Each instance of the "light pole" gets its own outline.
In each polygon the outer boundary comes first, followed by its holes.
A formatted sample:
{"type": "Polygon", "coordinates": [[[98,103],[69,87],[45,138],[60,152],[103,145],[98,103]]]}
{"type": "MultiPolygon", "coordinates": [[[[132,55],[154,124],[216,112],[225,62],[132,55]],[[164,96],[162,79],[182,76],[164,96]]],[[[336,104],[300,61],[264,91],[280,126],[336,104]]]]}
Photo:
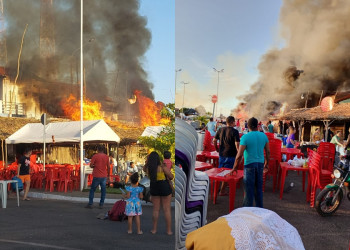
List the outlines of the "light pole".
{"type": "MultiPolygon", "coordinates": [[[[219,97],[218,93],[219,85],[219,77],[220,73],[223,73],[224,71],[224,69],[218,70],[215,68],[213,68],[214,71],[218,73],[218,77],[217,88],[217,100],[219,97]]],[[[217,113],[217,109],[218,105],[216,102],[216,115],[217,113]]],[[[213,116],[214,118],[214,113],[213,116]]]]}
{"type": "Polygon", "coordinates": [[[177,78],[177,73],[183,70],[180,68],[176,70],[175,71],[175,94],[176,96],[176,92],[177,78]]]}
{"type": "Polygon", "coordinates": [[[184,113],[184,107],[185,93],[185,87],[188,83],[189,85],[189,82],[185,82],[184,81],[180,82],[184,85],[183,97],[182,110],[184,113]]]}

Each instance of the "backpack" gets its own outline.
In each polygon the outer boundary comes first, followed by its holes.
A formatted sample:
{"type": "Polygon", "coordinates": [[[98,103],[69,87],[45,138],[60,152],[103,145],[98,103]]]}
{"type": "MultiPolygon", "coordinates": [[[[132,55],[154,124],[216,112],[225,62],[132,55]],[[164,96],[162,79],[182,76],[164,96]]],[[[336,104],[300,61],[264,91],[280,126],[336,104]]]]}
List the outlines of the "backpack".
{"type": "MultiPolygon", "coordinates": [[[[21,179],[16,176],[15,176],[11,179],[13,180],[17,180],[18,184],[18,188],[19,192],[23,190],[23,183],[21,179]]],[[[14,191],[16,191],[16,183],[11,183],[11,189],[14,191]]]]}
{"type": "Polygon", "coordinates": [[[110,220],[115,221],[122,221],[128,218],[127,217],[125,214],[126,201],[124,200],[120,200],[116,202],[115,203],[110,211],[108,211],[108,216],[110,220]]]}

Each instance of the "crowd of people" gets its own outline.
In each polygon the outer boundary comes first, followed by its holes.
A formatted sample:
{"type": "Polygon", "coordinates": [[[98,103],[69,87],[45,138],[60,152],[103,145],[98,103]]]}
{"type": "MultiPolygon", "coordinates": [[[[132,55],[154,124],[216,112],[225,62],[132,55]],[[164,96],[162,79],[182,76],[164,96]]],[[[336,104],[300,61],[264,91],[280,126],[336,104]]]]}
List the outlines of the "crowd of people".
{"type": "MultiPolygon", "coordinates": [[[[161,205],[163,210],[165,218],[167,235],[172,235],[173,233],[171,227],[171,199],[173,192],[173,185],[171,181],[174,179],[172,172],[173,165],[170,159],[172,154],[168,151],[164,151],[164,160],[162,163],[158,153],[154,151],[147,156],[147,159],[143,168],[150,180],[150,187],[151,201],[153,205],[152,222],[152,229],[150,230],[152,234],[156,234],[159,215],[161,205]]],[[[125,213],[128,218],[128,228],[127,233],[132,234],[132,224],[135,219],[137,234],[143,234],[141,227],[140,217],[142,214],[141,200],[143,199],[143,187],[139,186],[139,175],[135,167],[133,162],[131,162],[128,170],[127,181],[130,181],[130,185],[126,185],[126,193],[124,197],[126,201],[125,213]]],[[[99,208],[103,208],[106,195],[106,183],[109,178],[110,168],[110,161],[112,157],[108,157],[104,152],[104,147],[100,144],[97,148],[97,153],[92,157],[90,165],[93,169],[92,175],[93,179],[89,194],[89,203],[84,207],[92,209],[94,194],[99,185],[101,189],[101,196],[99,204],[99,208]]]]}
{"type": "MultiPolygon", "coordinates": [[[[265,133],[271,133],[278,134],[283,141],[286,148],[294,148],[300,145],[296,137],[297,130],[293,122],[287,122],[277,121],[274,125],[272,121],[262,122],[253,117],[243,122],[235,119],[233,116],[228,116],[225,122],[221,120],[214,121],[212,117],[207,125],[202,125],[202,130],[208,130],[213,138],[213,143],[217,152],[219,153],[219,168],[231,168],[233,174],[241,163],[244,154],[244,197],[243,206],[253,206],[253,201],[255,196],[256,206],[263,207],[262,195],[262,188],[263,172],[268,171],[269,153],[269,142],[265,133]]],[[[346,140],[343,140],[342,130],[336,130],[335,133],[328,127],[323,129],[323,134],[320,127],[316,127],[311,134],[310,142],[316,145],[323,141],[329,142],[335,144],[338,153],[341,148],[345,151],[350,147],[350,127],[349,134],[346,140]]],[[[222,184],[218,195],[227,195],[226,185],[222,184]]]]}

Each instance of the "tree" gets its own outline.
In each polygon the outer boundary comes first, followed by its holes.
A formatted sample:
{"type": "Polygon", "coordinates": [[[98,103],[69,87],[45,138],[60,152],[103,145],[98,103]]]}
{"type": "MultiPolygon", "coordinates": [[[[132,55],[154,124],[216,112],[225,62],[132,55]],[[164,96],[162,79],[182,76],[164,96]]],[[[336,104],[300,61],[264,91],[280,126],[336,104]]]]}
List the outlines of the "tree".
{"type": "Polygon", "coordinates": [[[172,155],[172,160],[174,163],[175,155],[175,106],[174,102],[169,104],[165,105],[161,112],[161,118],[169,119],[169,123],[167,123],[157,137],[153,137],[143,136],[139,138],[139,142],[147,148],[149,152],[156,151],[163,160],[163,155],[164,151],[170,151],[172,155]]]}

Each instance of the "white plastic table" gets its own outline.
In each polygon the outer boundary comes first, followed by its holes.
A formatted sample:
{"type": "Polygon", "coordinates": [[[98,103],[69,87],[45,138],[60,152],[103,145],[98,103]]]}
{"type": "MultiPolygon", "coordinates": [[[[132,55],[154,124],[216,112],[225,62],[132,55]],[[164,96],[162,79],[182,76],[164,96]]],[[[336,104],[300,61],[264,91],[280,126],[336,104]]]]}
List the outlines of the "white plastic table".
{"type": "Polygon", "coordinates": [[[16,180],[0,180],[0,191],[2,202],[2,208],[6,208],[7,204],[7,185],[10,183],[16,183],[17,202],[19,208],[19,198],[18,181],[16,180]]]}

